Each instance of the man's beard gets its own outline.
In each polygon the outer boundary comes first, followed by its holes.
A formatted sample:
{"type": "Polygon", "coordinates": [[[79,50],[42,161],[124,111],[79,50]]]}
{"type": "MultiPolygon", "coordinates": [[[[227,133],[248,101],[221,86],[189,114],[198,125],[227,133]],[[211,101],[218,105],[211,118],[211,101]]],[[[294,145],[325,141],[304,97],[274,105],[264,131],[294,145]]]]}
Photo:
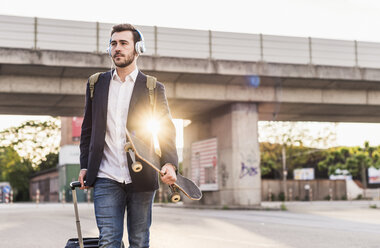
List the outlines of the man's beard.
{"type": "Polygon", "coordinates": [[[115,54],[114,58],[113,56],[113,61],[116,66],[122,68],[129,66],[134,60],[134,55],[136,54],[132,53],[128,55],[127,55],[126,59],[124,55],[120,54],[122,59],[123,58],[125,58],[125,59],[124,60],[116,61],[115,60],[115,56],[119,54],[115,54]]]}

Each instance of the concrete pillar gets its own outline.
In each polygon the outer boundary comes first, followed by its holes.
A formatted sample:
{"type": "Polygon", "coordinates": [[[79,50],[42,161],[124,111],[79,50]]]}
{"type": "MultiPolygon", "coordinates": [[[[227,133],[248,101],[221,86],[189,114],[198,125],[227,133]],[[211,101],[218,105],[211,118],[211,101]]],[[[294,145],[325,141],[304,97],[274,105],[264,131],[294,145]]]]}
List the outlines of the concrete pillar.
{"type": "MultiPolygon", "coordinates": [[[[232,207],[236,206],[241,207],[258,205],[261,200],[261,192],[260,157],[258,138],[257,124],[258,120],[257,105],[250,103],[237,103],[229,106],[210,118],[200,121],[194,121],[184,129],[184,159],[183,163],[185,176],[191,178],[191,143],[210,138],[217,138],[217,175],[218,191],[204,191],[204,196],[199,204],[225,206],[232,207]]],[[[191,202],[193,205],[197,202],[191,202]]],[[[186,203],[191,203],[187,200],[186,203]]]]}

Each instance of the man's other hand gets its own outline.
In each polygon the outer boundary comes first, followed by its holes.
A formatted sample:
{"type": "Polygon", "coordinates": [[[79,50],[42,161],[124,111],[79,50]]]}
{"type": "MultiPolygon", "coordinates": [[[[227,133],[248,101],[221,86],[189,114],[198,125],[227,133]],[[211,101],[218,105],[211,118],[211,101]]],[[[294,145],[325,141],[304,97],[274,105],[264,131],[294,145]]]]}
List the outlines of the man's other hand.
{"type": "Polygon", "coordinates": [[[79,173],[78,180],[81,184],[80,190],[81,189],[87,189],[91,187],[89,187],[84,185],[84,180],[86,176],[87,170],[85,169],[81,169],[79,173]]]}
{"type": "Polygon", "coordinates": [[[162,182],[164,182],[166,184],[170,185],[175,183],[177,179],[175,169],[175,167],[171,164],[166,163],[162,168],[161,171],[162,176],[161,177],[162,182]]]}

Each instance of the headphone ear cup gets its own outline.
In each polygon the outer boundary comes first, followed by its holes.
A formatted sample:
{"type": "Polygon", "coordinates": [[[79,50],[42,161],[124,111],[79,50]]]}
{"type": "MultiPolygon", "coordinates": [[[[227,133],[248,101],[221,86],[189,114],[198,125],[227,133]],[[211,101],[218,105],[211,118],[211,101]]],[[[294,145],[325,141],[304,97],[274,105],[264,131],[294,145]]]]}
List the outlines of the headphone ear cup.
{"type": "Polygon", "coordinates": [[[144,40],[140,41],[141,43],[141,48],[140,46],[141,52],[141,53],[145,53],[146,49],[145,45],[145,41],[144,40]]]}
{"type": "Polygon", "coordinates": [[[111,47],[109,46],[106,50],[110,57],[112,57],[111,51],[111,47]]]}
{"type": "Polygon", "coordinates": [[[139,55],[145,52],[145,46],[144,41],[140,41],[136,42],[135,46],[135,50],[139,55]]]}
{"type": "Polygon", "coordinates": [[[136,42],[135,46],[135,50],[137,54],[140,54],[139,47],[139,42],[136,42]]]}
{"type": "Polygon", "coordinates": [[[111,44],[112,38],[110,38],[109,43],[109,45],[107,49],[106,50],[110,57],[112,57],[111,50],[111,44]]]}
{"type": "Polygon", "coordinates": [[[138,41],[137,43],[136,41],[135,48],[136,53],[140,55],[141,53],[141,41],[138,41]]]}

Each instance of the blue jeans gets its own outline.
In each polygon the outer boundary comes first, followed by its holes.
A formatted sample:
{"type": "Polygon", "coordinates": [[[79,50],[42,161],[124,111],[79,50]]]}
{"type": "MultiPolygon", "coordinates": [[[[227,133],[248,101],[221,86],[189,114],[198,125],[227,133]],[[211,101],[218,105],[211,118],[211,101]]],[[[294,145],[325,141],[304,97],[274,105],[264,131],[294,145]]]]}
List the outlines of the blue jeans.
{"type": "Polygon", "coordinates": [[[155,191],[143,192],[133,192],[130,184],[122,184],[110,179],[102,178],[97,178],[94,187],[94,203],[96,220],[100,235],[99,247],[104,248],[120,248],[123,234],[124,220],[125,211],[127,210],[127,225],[130,248],[142,248],[149,247],[149,229],[151,224],[152,214],[152,205],[155,191]]]}

